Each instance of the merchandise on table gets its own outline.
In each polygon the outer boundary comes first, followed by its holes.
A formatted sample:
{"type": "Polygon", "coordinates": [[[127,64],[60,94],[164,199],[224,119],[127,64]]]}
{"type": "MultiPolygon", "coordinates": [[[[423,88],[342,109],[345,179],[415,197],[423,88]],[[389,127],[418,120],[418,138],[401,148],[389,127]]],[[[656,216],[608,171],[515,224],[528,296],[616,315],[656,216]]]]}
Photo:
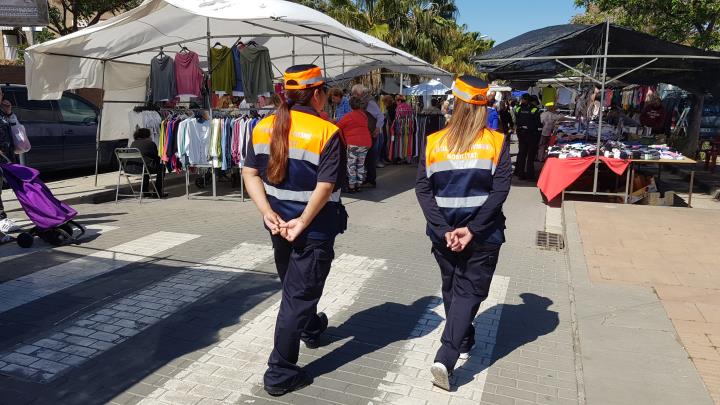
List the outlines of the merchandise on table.
{"type": "MultiPolygon", "coordinates": [[[[609,158],[643,160],[684,160],[684,156],[666,145],[643,145],[635,143],[612,141],[606,143],[600,148],[600,155],[609,158]]],[[[594,156],[596,155],[596,145],[591,143],[577,142],[552,146],[548,148],[548,157],[565,158],[572,158],[594,156]]]]}

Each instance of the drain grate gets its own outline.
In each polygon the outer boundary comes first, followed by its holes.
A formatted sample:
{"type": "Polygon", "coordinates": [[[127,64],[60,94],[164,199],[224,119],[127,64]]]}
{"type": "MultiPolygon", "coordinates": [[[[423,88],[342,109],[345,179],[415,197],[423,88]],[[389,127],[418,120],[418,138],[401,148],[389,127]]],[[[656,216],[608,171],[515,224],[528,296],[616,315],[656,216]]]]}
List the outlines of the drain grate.
{"type": "Polygon", "coordinates": [[[553,233],[549,233],[544,231],[538,231],[537,233],[536,242],[537,246],[543,249],[550,250],[560,250],[564,249],[564,241],[562,235],[553,233]]]}

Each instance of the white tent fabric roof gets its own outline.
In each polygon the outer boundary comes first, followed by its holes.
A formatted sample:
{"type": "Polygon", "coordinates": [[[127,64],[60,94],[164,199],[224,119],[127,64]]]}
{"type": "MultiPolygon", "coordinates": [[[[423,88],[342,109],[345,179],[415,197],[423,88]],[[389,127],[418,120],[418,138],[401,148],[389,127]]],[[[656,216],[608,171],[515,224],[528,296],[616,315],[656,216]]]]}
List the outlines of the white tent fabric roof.
{"type": "Polygon", "coordinates": [[[450,87],[446,86],[441,82],[434,79],[424,83],[419,84],[408,89],[406,94],[409,95],[425,96],[436,95],[445,95],[449,90],[450,92],[450,87]]]}
{"type": "MultiPolygon", "coordinates": [[[[229,47],[239,38],[246,42],[252,39],[269,48],[277,77],[288,67],[294,64],[313,63],[323,67],[323,52],[327,77],[339,76],[351,69],[371,65],[380,67],[404,69],[406,73],[426,74],[430,76],[449,75],[445,71],[359,31],[348,28],[326,15],[298,4],[280,0],[209,0],[200,2],[196,0],[146,0],[142,5],[114,18],[75,33],[29,48],[26,54],[26,73],[30,99],[57,99],[64,90],[84,87],[103,88],[103,60],[110,64],[138,64],[147,66],[161,46],[167,54],[174,54],[182,45],[199,54],[202,61],[206,61],[208,31],[212,37],[211,44],[218,42],[229,47]]],[[[116,69],[118,76],[109,72],[106,65],[104,80],[106,85],[115,81],[116,87],[137,88],[139,77],[123,77],[123,69],[116,69]]],[[[113,92],[106,92],[106,100],[113,99],[113,92]]]]}

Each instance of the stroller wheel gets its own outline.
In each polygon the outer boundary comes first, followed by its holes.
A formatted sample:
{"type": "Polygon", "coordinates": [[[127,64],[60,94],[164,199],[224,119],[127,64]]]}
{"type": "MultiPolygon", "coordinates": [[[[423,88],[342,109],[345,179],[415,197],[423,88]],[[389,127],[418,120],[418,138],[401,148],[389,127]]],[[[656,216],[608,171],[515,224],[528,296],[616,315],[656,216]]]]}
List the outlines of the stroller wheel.
{"type": "Polygon", "coordinates": [[[69,242],[72,238],[72,234],[70,234],[65,230],[61,228],[56,228],[44,231],[41,237],[48,243],[54,246],[61,246],[69,242]]]}
{"type": "Polygon", "coordinates": [[[33,235],[27,232],[22,232],[24,233],[19,234],[16,239],[16,242],[20,247],[25,248],[31,248],[34,243],[34,239],[33,235]]]}

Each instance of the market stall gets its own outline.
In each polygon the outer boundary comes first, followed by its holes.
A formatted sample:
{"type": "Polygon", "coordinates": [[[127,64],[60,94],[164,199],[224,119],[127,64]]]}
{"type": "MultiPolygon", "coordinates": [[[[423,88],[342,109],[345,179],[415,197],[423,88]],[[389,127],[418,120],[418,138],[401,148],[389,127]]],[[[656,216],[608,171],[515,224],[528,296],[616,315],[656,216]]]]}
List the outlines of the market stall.
{"type": "MultiPolygon", "coordinates": [[[[574,157],[570,151],[559,150],[554,159],[549,159],[541,175],[540,186],[548,192],[547,197],[555,196],[567,188],[588,166],[595,164],[592,191],[572,191],[579,194],[623,196],[627,202],[628,186],[624,193],[603,193],[598,190],[598,175],[602,161],[616,168],[624,168],[617,174],[623,174],[631,164],[693,162],[685,157],[674,155],[668,159],[661,158],[662,152],[670,152],[661,145],[656,155],[648,143],[637,143],[619,127],[609,127],[606,113],[615,98],[614,88],[619,88],[619,104],[633,96],[624,96],[626,85],[651,86],[660,83],[669,83],[700,94],[709,93],[720,94],[720,84],[712,72],[720,71],[720,53],[706,51],[661,40],[652,36],[607,23],[592,26],[569,24],[532,31],[500,44],[476,60],[479,70],[487,73],[490,78],[510,81],[514,88],[529,88],[542,79],[552,79],[570,71],[589,84],[593,92],[582,118],[578,120],[573,131],[564,131],[576,144],[574,157]],[[637,147],[637,153],[644,153],[641,160],[632,155],[637,147]],[[609,141],[627,141],[622,144],[608,144],[609,141]],[[616,164],[613,160],[625,161],[622,165],[616,164]]],[[[655,128],[643,128],[643,135],[655,135],[655,128]]],[[[631,183],[628,176],[626,184],[631,183]]]]}
{"type": "MultiPolygon", "coordinates": [[[[137,8],[81,31],[29,48],[26,52],[26,75],[30,99],[58,99],[64,90],[80,88],[99,88],[105,90],[97,140],[128,139],[131,133],[127,115],[147,100],[149,87],[152,91],[151,101],[171,101],[177,95],[204,97],[202,87],[205,82],[211,83],[207,97],[236,93],[240,79],[244,82],[242,90],[252,107],[259,107],[263,101],[259,98],[271,92],[268,82],[280,77],[287,67],[297,64],[316,64],[324,68],[327,76],[339,76],[356,67],[375,65],[403,68],[410,72],[435,76],[448,73],[407,53],[396,49],[373,37],[348,28],[322,13],[292,2],[277,0],[245,2],[198,2],[191,0],[146,0],[137,8]],[[239,45],[246,46],[253,55],[237,55],[243,67],[249,58],[255,62],[238,77],[233,71],[238,65],[231,65],[239,45]],[[189,82],[171,84],[170,78],[177,65],[181,65],[189,82]],[[201,74],[207,75],[207,80],[199,78],[201,74]]],[[[170,111],[171,117],[188,111],[187,107],[179,111],[170,111]]],[[[212,167],[223,163],[212,161],[203,163],[212,167]]],[[[225,119],[230,117],[214,117],[210,110],[208,119],[225,119]]]]}

